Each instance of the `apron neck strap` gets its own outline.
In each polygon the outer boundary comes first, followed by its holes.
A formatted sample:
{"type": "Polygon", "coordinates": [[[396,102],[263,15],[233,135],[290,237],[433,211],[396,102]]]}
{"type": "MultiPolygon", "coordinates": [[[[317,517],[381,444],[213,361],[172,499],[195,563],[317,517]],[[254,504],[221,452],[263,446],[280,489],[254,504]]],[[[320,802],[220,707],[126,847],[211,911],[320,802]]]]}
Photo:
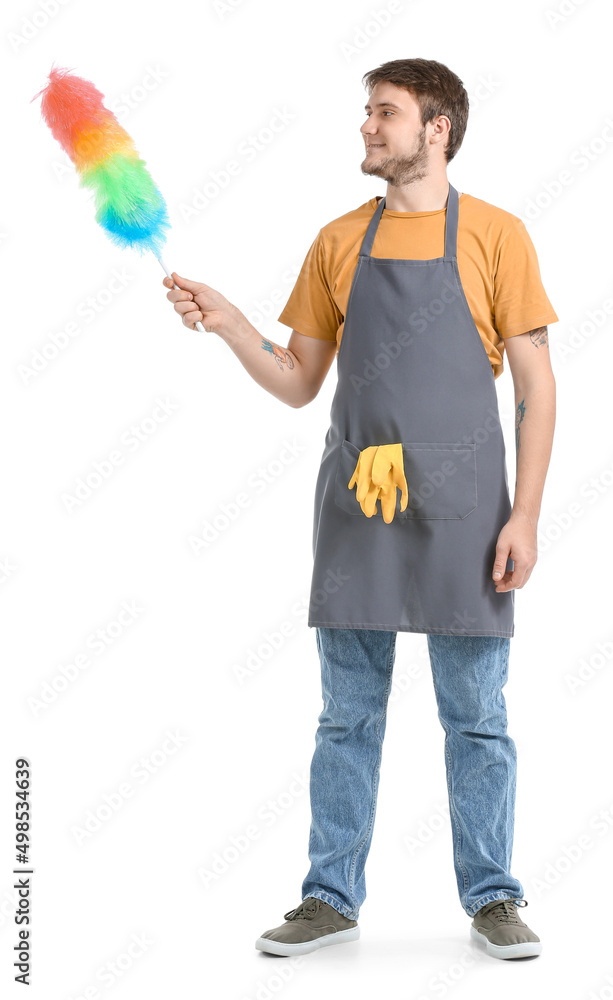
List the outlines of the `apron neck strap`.
{"type": "MultiPolygon", "coordinates": [[[[450,183],[446,209],[445,230],[445,241],[444,256],[453,258],[457,257],[457,234],[459,210],[459,199],[457,191],[450,183]]],[[[383,211],[385,207],[386,198],[384,196],[379,203],[369,223],[360,249],[359,256],[370,257],[376,231],[383,211]]]]}

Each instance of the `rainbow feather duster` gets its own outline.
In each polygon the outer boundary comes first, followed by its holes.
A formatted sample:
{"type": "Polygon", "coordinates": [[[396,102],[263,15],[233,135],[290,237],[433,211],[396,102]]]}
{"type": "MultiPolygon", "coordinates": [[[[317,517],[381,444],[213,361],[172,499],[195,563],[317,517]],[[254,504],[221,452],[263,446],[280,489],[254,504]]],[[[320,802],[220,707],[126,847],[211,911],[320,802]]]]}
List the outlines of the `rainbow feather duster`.
{"type": "Polygon", "coordinates": [[[54,137],[59,141],[79,172],[81,185],[94,191],[96,219],[115,245],[159,254],[166,240],[166,231],[170,226],[165,202],[134,146],[132,139],[113,114],[103,103],[103,94],[89,81],[70,74],[70,70],[53,68],[49,75],[49,83],[42,91],[41,112],[54,137]]]}
{"type": "MultiPolygon", "coordinates": [[[[96,219],[113,243],[122,248],[130,247],[141,252],[150,251],[156,256],[167,275],[171,276],[160,255],[170,225],[165,201],[152,179],[131,138],[111,111],[104,106],[102,93],[89,81],[71,74],[69,70],[52,67],[48,84],[32,100],[42,95],[41,112],[55,139],[59,142],[75,165],[81,185],[93,191],[96,208],[96,219]]],[[[200,322],[197,329],[205,330],[200,322]]]]}

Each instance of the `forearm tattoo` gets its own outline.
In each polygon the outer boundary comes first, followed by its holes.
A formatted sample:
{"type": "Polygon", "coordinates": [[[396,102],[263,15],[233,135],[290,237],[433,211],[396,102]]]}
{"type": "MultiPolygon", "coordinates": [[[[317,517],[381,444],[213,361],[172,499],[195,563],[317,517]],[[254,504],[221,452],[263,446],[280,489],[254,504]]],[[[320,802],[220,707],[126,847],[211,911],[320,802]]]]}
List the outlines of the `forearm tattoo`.
{"type": "Polygon", "coordinates": [[[523,399],[518,405],[516,409],[516,420],[515,424],[516,432],[516,454],[518,457],[520,446],[520,426],[525,414],[525,399],[523,399]]]}
{"type": "Polygon", "coordinates": [[[263,338],[261,346],[263,350],[268,350],[275,359],[279,367],[283,371],[283,365],[286,363],[289,369],[294,369],[294,363],[291,355],[280,347],[271,343],[271,342],[263,338]]]}
{"type": "MultiPolygon", "coordinates": [[[[528,332],[532,344],[537,348],[544,346],[548,346],[548,326],[543,326],[528,332]]],[[[516,420],[515,424],[516,432],[516,458],[518,459],[520,448],[520,426],[525,414],[525,399],[521,400],[516,409],[516,420]]],[[[514,485],[517,486],[517,480],[514,485]]]]}
{"type": "Polygon", "coordinates": [[[529,334],[531,342],[535,347],[548,346],[548,326],[533,329],[529,334]]]}

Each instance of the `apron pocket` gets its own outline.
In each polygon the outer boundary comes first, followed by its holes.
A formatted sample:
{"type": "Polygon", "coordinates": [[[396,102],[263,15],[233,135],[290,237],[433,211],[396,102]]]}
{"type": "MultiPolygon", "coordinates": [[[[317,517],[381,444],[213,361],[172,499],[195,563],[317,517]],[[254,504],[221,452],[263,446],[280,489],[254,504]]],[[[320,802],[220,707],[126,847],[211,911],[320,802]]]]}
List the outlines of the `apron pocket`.
{"type": "MultiPolygon", "coordinates": [[[[462,519],[477,508],[476,443],[406,443],[402,442],[404,470],[409,490],[409,502],[404,512],[400,512],[400,491],[397,491],[396,513],[394,519],[462,519]]],[[[347,486],[354,472],[361,450],[345,438],[340,449],[335,479],[334,494],[335,503],[347,513],[365,517],[357,500],[355,486],[350,490],[347,486]]],[[[378,502],[376,516],[382,518],[378,502]]]]}

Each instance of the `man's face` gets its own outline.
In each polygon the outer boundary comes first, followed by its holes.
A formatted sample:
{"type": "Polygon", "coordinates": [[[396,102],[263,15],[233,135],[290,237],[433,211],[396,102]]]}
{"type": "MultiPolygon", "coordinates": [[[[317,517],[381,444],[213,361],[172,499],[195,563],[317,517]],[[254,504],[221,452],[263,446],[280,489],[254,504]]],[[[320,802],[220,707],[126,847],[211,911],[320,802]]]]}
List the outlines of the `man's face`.
{"type": "Polygon", "coordinates": [[[395,186],[405,185],[425,177],[429,171],[429,152],[426,140],[426,127],[422,126],[419,107],[415,98],[406,90],[386,82],[375,84],[366,106],[367,120],[361,128],[366,147],[366,156],[361,165],[363,174],[378,176],[395,186]]]}

